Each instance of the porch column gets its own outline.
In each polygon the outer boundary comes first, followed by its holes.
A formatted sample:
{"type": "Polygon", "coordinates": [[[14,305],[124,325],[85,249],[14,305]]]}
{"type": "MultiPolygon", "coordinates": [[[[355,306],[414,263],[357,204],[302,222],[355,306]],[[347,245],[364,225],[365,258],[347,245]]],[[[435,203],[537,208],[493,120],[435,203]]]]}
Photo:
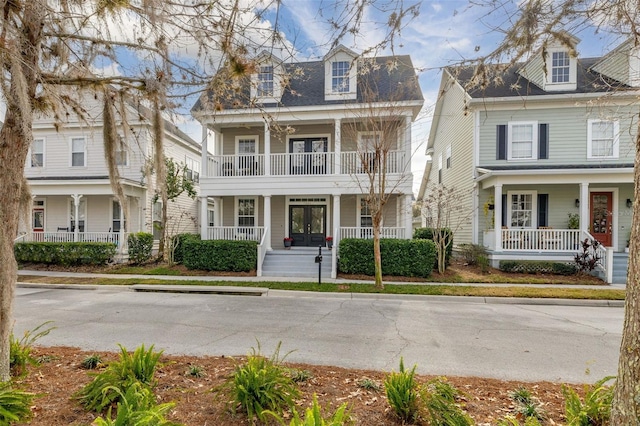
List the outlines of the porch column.
{"type": "Polygon", "coordinates": [[[200,196],[200,225],[201,239],[204,240],[208,239],[208,196],[200,196]]]}
{"type": "MultiPolygon", "coordinates": [[[[119,212],[120,216],[121,224],[118,235],[118,240],[119,242],[117,246],[118,252],[122,257],[123,253],[124,245],[125,226],[126,222],[124,212],[123,203],[118,203],[119,207],[119,212]]],[[[129,202],[126,202],[127,206],[129,206],[129,202]]],[[[124,197],[126,198],[126,194],[124,197]]],[[[128,218],[128,213],[127,216],[128,218]]]]}
{"type": "Polygon", "coordinates": [[[337,255],[336,255],[338,248],[337,248],[341,237],[340,234],[340,227],[341,223],[340,212],[341,209],[340,204],[340,195],[333,195],[333,205],[332,224],[334,233],[333,238],[334,248],[332,251],[331,260],[332,258],[331,274],[331,278],[337,278],[337,255]]]}
{"type": "Polygon", "coordinates": [[[412,229],[412,194],[407,194],[402,197],[403,201],[402,211],[404,220],[403,219],[404,229],[404,239],[411,239],[413,234],[412,229]]]}
{"type": "Polygon", "coordinates": [[[271,146],[270,137],[270,126],[268,122],[265,122],[264,129],[264,172],[265,176],[271,176],[270,165],[270,144],[271,146]]]}
{"type": "Polygon", "coordinates": [[[411,175],[411,157],[412,151],[411,147],[412,133],[411,127],[412,119],[412,115],[405,115],[404,138],[404,160],[402,166],[407,174],[411,175]]]}
{"type": "Polygon", "coordinates": [[[334,174],[341,174],[341,119],[334,119],[334,156],[335,154],[334,161],[334,174]]]}
{"type": "MultiPolygon", "coordinates": [[[[579,228],[581,232],[588,231],[590,219],[589,214],[589,183],[580,183],[580,207],[579,228]]],[[[579,240],[582,240],[582,235],[579,235],[579,240]]]]}
{"type": "Polygon", "coordinates": [[[495,245],[495,251],[502,251],[502,209],[504,208],[502,204],[502,192],[503,184],[496,184],[494,187],[494,223],[495,245]]]}
{"type": "Polygon", "coordinates": [[[72,198],[74,202],[74,220],[75,224],[74,229],[74,242],[78,242],[79,240],[79,206],[80,200],[83,196],[78,194],[74,194],[73,193],[72,198]]]}
{"type": "Polygon", "coordinates": [[[272,250],[271,242],[272,214],[271,199],[271,195],[264,195],[264,215],[265,239],[265,248],[268,252],[272,250]]]}
{"type": "Polygon", "coordinates": [[[205,123],[202,127],[201,146],[201,172],[204,178],[209,177],[208,170],[208,130],[205,123]]]}

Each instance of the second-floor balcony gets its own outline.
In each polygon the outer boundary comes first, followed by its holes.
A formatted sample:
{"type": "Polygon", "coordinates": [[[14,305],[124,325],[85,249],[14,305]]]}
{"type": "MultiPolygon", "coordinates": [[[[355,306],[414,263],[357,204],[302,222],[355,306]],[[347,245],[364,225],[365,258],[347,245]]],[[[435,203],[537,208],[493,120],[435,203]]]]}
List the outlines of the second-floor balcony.
{"type": "Polygon", "coordinates": [[[330,152],[304,153],[285,153],[265,155],[266,154],[240,155],[212,155],[208,156],[206,168],[202,177],[206,178],[221,177],[254,176],[349,175],[360,174],[364,175],[373,173],[377,175],[381,173],[390,174],[402,174],[410,171],[410,159],[403,150],[388,151],[385,156],[377,156],[372,152],[342,152],[338,154],[330,152]]]}

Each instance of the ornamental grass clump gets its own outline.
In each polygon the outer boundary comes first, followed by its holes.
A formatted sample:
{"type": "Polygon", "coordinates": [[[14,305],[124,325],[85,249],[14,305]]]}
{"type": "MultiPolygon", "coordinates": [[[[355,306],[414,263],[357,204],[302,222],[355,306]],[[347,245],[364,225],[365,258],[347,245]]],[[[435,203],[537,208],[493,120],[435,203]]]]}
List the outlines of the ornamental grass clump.
{"type": "Polygon", "coordinates": [[[32,415],[31,408],[35,394],[29,393],[15,389],[10,382],[0,382],[0,425],[8,425],[19,422],[22,423],[30,419],[32,415]]]}
{"type": "Polygon", "coordinates": [[[399,372],[392,372],[385,378],[384,385],[388,401],[398,417],[405,421],[412,421],[416,419],[418,415],[418,402],[419,388],[415,376],[416,365],[409,371],[405,370],[403,359],[401,357],[399,367],[399,372]]]}
{"type": "Polygon", "coordinates": [[[318,402],[316,394],[314,392],[312,406],[306,409],[303,419],[294,407],[292,411],[292,419],[288,424],[281,416],[269,411],[265,411],[265,414],[271,415],[280,425],[285,426],[339,426],[352,425],[354,422],[348,410],[348,404],[344,403],[338,407],[334,413],[328,417],[324,417],[322,413],[322,408],[318,402]]]}
{"type": "Polygon", "coordinates": [[[608,424],[611,415],[611,411],[614,392],[613,386],[606,386],[605,383],[615,378],[614,376],[607,376],[600,380],[589,386],[585,386],[585,392],[584,400],[581,400],[579,394],[572,388],[565,385],[562,386],[562,391],[565,398],[565,415],[568,426],[599,426],[608,424]]]}
{"type": "Polygon", "coordinates": [[[33,345],[37,340],[49,334],[55,327],[44,328],[53,322],[48,321],[33,329],[25,331],[23,337],[17,340],[12,333],[10,337],[10,368],[12,376],[20,376],[26,374],[26,364],[37,365],[38,363],[37,359],[32,356],[31,353],[33,345]]]}
{"type": "Polygon", "coordinates": [[[420,399],[422,403],[419,409],[424,410],[424,415],[420,416],[427,419],[429,425],[434,426],[470,426],[474,424],[472,420],[467,413],[463,410],[458,402],[462,394],[459,390],[452,385],[443,377],[439,377],[428,382],[420,393],[420,399]]]}
{"type": "Polygon", "coordinates": [[[286,357],[280,358],[279,354],[281,343],[280,341],[271,357],[267,358],[261,355],[259,345],[257,350],[253,347],[245,363],[237,365],[232,376],[226,384],[230,389],[235,406],[233,407],[234,411],[238,407],[245,412],[249,420],[253,424],[256,418],[261,422],[266,422],[267,412],[281,416],[284,409],[294,407],[295,399],[299,397],[300,392],[288,371],[280,364],[286,357]]]}

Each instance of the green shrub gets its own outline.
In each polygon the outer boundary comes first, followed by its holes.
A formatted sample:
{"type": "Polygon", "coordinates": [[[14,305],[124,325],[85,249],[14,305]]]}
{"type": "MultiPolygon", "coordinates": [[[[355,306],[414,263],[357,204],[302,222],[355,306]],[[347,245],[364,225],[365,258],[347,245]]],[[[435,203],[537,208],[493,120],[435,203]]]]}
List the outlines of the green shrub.
{"type": "MultiPolygon", "coordinates": [[[[436,255],[434,241],[416,239],[412,240],[380,239],[382,262],[382,272],[386,275],[427,277],[432,273],[436,255]]],[[[374,275],[373,239],[341,239],[339,247],[339,268],[342,273],[374,275]]]]}
{"type": "Polygon", "coordinates": [[[459,390],[445,380],[447,378],[436,378],[427,383],[426,387],[422,391],[420,395],[425,413],[424,417],[428,420],[428,424],[434,426],[469,426],[473,425],[473,421],[465,411],[458,405],[457,401],[461,394],[459,390]]]}
{"type": "MultiPolygon", "coordinates": [[[[314,392],[312,407],[306,409],[304,419],[301,418],[300,415],[294,407],[293,412],[293,416],[291,420],[288,424],[290,426],[340,426],[352,424],[353,420],[348,412],[348,404],[344,403],[338,407],[334,413],[330,417],[326,418],[322,415],[322,409],[317,400],[317,396],[314,392]]],[[[275,418],[281,425],[287,425],[281,416],[275,413],[268,411],[264,414],[268,414],[275,418]]]]}
{"type": "Polygon", "coordinates": [[[229,271],[238,272],[243,271],[248,272],[256,269],[257,265],[257,242],[253,241],[200,240],[184,239],[183,264],[189,269],[224,271],[229,271]]]}
{"type": "Polygon", "coordinates": [[[96,419],[92,425],[99,426],[176,426],[179,424],[166,420],[165,415],[176,405],[173,403],[168,403],[157,405],[155,400],[155,396],[151,390],[137,382],[129,386],[124,393],[121,389],[115,388],[112,390],[117,393],[119,397],[115,419],[112,419],[112,407],[110,407],[105,417],[100,417],[96,419]]]}
{"type": "Polygon", "coordinates": [[[474,265],[479,264],[481,258],[483,255],[486,259],[487,253],[486,249],[484,246],[476,244],[468,244],[460,244],[457,249],[458,252],[463,259],[466,264],[470,265],[474,265]]]}
{"type": "Polygon", "coordinates": [[[38,364],[37,360],[31,355],[32,345],[39,339],[49,334],[55,327],[42,328],[52,323],[50,320],[33,329],[32,331],[29,330],[25,331],[23,337],[19,340],[15,338],[13,334],[10,335],[10,368],[12,376],[18,376],[26,374],[26,364],[36,365],[38,364]]]}
{"type": "Polygon", "coordinates": [[[153,345],[146,351],[144,345],[138,347],[131,356],[124,347],[120,345],[120,359],[109,364],[105,370],[98,374],[92,374],[95,378],[79,391],[76,396],[84,407],[89,410],[100,412],[113,403],[118,402],[121,396],[127,393],[128,388],[138,383],[143,387],[152,388],[155,384],[154,376],[158,361],[163,352],[153,352],[153,345]]]}
{"type": "Polygon", "coordinates": [[[195,378],[200,378],[204,377],[205,374],[202,367],[195,365],[191,365],[187,371],[187,375],[188,375],[195,378]]]}
{"type": "Polygon", "coordinates": [[[14,244],[14,254],[17,262],[23,263],[27,262],[34,263],[57,264],[67,266],[84,264],[101,265],[106,263],[112,260],[116,253],[116,245],[112,243],[88,242],[23,242],[14,244]]]}
{"type": "MultiPolygon", "coordinates": [[[[445,259],[445,266],[449,266],[452,255],[453,249],[453,234],[450,228],[443,228],[438,233],[436,228],[418,228],[414,230],[413,239],[424,239],[431,240],[437,243],[436,239],[440,237],[444,238],[446,242],[445,259]]],[[[435,261],[434,268],[438,270],[438,260],[436,255],[435,261]]]]}
{"type": "Polygon", "coordinates": [[[247,416],[251,424],[257,417],[262,423],[266,421],[267,415],[275,415],[280,416],[285,408],[293,408],[295,404],[295,399],[299,397],[300,393],[286,369],[279,364],[283,361],[279,358],[280,342],[271,358],[262,357],[259,346],[257,351],[253,348],[245,363],[236,366],[233,374],[226,386],[230,387],[234,403],[240,406],[247,416]]]}
{"type": "Polygon", "coordinates": [[[539,400],[533,396],[529,390],[523,387],[521,387],[509,393],[510,398],[513,400],[516,406],[516,411],[519,417],[527,419],[530,418],[535,418],[539,422],[546,419],[546,415],[539,400]]]}
{"type": "Polygon", "coordinates": [[[366,390],[370,390],[378,392],[382,389],[379,383],[369,378],[365,377],[358,381],[357,383],[359,387],[366,390]]]}
{"type": "Polygon", "coordinates": [[[577,269],[575,265],[561,262],[543,261],[508,260],[504,260],[499,262],[499,269],[504,272],[535,274],[541,273],[565,275],[573,275],[577,273],[577,269]]]}
{"type": "Polygon", "coordinates": [[[139,264],[144,262],[150,259],[152,255],[153,241],[153,235],[149,233],[141,232],[128,234],[128,250],[129,260],[134,263],[139,264]]]}
{"type": "Polygon", "coordinates": [[[405,421],[412,421],[416,419],[418,415],[418,395],[419,393],[418,384],[415,379],[416,365],[410,371],[406,371],[401,357],[399,367],[399,372],[392,372],[385,378],[384,385],[388,401],[391,406],[398,417],[405,421]]]}
{"type": "Polygon", "coordinates": [[[200,241],[201,239],[200,234],[187,233],[183,233],[177,235],[172,238],[173,256],[173,262],[178,263],[183,263],[185,249],[184,244],[185,241],[200,241]]]}
{"type": "Polygon", "coordinates": [[[17,390],[13,388],[10,382],[0,382],[0,425],[9,425],[18,422],[23,423],[30,419],[32,413],[30,408],[35,395],[33,394],[17,390]]]}
{"type": "Polygon", "coordinates": [[[86,369],[95,369],[102,364],[102,361],[100,355],[95,354],[91,354],[93,355],[88,356],[82,361],[81,366],[86,369]]]}
{"type": "Polygon", "coordinates": [[[583,402],[577,392],[571,387],[564,385],[562,387],[562,391],[565,398],[565,415],[568,426],[599,426],[608,424],[610,416],[614,391],[614,387],[605,386],[605,383],[613,379],[615,376],[608,376],[589,386],[585,386],[585,394],[583,402]]]}

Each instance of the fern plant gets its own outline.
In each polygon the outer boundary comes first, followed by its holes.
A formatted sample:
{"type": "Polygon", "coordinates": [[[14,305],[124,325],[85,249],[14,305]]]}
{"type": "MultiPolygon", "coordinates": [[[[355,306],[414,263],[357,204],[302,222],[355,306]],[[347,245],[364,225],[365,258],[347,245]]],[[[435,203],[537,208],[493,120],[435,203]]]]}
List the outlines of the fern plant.
{"type": "Polygon", "coordinates": [[[0,425],[9,425],[15,422],[25,422],[31,417],[32,413],[30,409],[35,395],[33,394],[17,390],[13,388],[10,382],[0,382],[0,425]]]}
{"type": "Polygon", "coordinates": [[[565,398],[565,415],[567,422],[567,426],[598,426],[608,424],[610,416],[614,391],[613,387],[606,386],[605,383],[615,378],[614,376],[607,376],[591,385],[585,387],[585,396],[583,401],[574,389],[565,385],[562,386],[562,391],[565,398]]]}
{"type": "MultiPolygon", "coordinates": [[[[304,418],[301,418],[300,415],[295,408],[291,411],[293,416],[288,426],[337,426],[350,425],[354,423],[353,419],[349,413],[347,403],[340,405],[332,415],[328,417],[324,417],[322,414],[322,409],[317,400],[317,396],[314,392],[312,406],[306,409],[305,412],[304,418]]],[[[286,426],[285,420],[279,415],[268,410],[263,413],[273,416],[279,424],[286,426]]]]}
{"type": "Polygon", "coordinates": [[[46,327],[52,323],[52,321],[48,321],[41,324],[32,330],[25,331],[22,338],[18,340],[12,333],[10,336],[10,367],[12,376],[18,376],[26,374],[26,364],[34,365],[38,364],[37,360],[31,354],[32,348],[34,343],[41,338],[49,334],[55,327],[46,327]]]}
{"type": "Polygon", "coordinates": [[[405,370],[402,356],[399,364],[399,372],[392,372],[385,378],[384,385],[388,401],[395,412],[402,420],[409,421],[413,420],[417,417],[418,411],[418,385],[415,379],[416,364],[410,371],[405,370]]]}

